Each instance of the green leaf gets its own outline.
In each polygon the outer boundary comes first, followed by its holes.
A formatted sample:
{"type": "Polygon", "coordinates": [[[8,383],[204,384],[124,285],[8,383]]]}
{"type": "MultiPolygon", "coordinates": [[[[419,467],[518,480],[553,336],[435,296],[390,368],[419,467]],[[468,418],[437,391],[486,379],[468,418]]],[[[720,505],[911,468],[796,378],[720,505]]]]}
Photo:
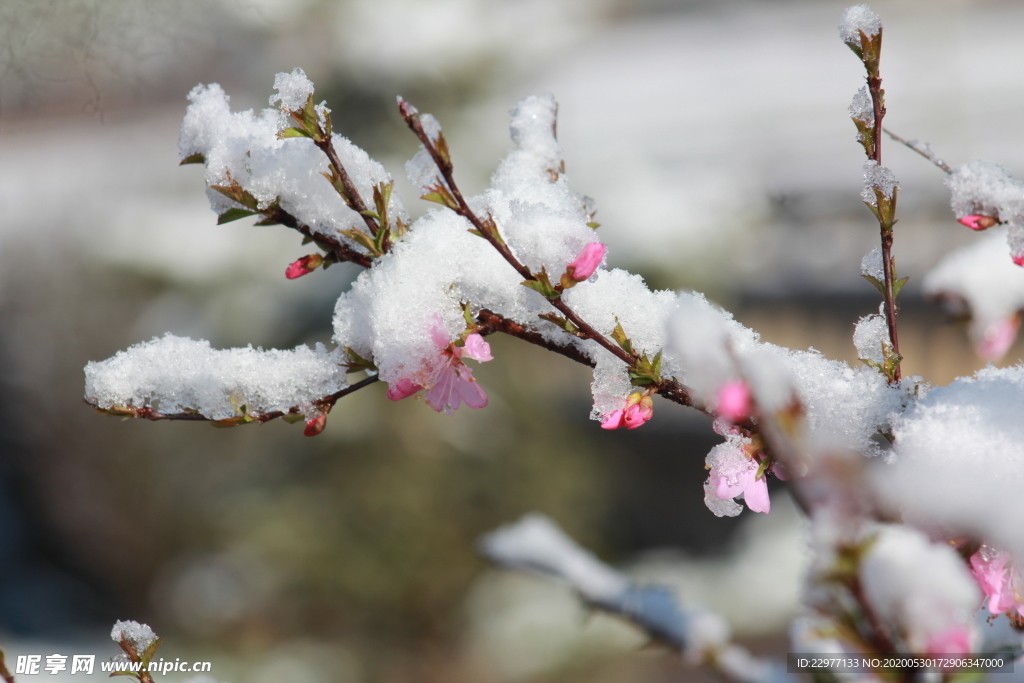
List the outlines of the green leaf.
{"type": "Polygon", "coordinates": [[[141,661],[142,667],[146,667],[149,664],[163,640],[165,640],[159,637],[149,645],[141,655],[141,661]]]}
{"type": "Polygon", "coordinates": [[[235,208],[231,208],[218,216],[217,224],[220,225],[224,224],[250,216],[255,215],[256,212],[245,209],[235,208]]]}
{"type": "Polygon", "coordinates": [[[186,157],[179,162],[179,165],[196,164],[201,164],[206,162],[205,156],[201,153],[197,152],[186,157]]]}
{"type": "Polygon", "coordinates": [[[292,424],[304,421],[305,417],[301,414],[290,414],[283,415],[282,418],[286,423],[292,424]]]}
{"type": "Polygon", "coordinates": [[[633,349],[631,342],[627,336],[619,320],[616,317],[616,325],[612,332],[612,337],[619,345],[619,346],[632,355],[636,355],[633,349]]]}
{"type": "Polygon", "coordinates": [[[542,319],[549,321],[570,334],[582,337],[584,336],[576,325],[567,319],[554,313],[545,313],[538,316],[542,319]]]}
{"type": "Polygon", "coordinates": [[[885,296],[885,288],[883,282],[876,278],[870,275],[862,274],[862,277],[871,282],[879,293],[884,299],[885,296]]]}
{"type": "Polygon", "coordinates": [[[766,472],[771,464],[771,458],[766,458],[762,461],[761,461],[757,470],[755,477],[756,480],[760,480],[764,477],[766,472]]]}
{"type": "Polygon", "coordinates": [[[529,280],[525,280],[521,284],[538,292],[550,300],[555,300],[561,295],[553,289],[549,283],[545,283],[529,280]]]}
{"type": "Polygon", "coordinates": [[[903,287],[906,282],[910,279],[909,276],[898,280],[893,283],[893,297],[895,298],[899,293],[903,287]]]}
{"type": "Polygon", "coordinates": [[[303,129],[296,127],[292,127],[281,131],[279,131],[277,135],[279,139],[297,138],[301,137],[306,138],[312,138],[313,136],[303,129]]]}
{"type": "Polygon", "coordinates": [[[591,221],[586,224],[589,228],[595,229],[599,228],[601,224],[597,222],[593,221],[591,221]]]}

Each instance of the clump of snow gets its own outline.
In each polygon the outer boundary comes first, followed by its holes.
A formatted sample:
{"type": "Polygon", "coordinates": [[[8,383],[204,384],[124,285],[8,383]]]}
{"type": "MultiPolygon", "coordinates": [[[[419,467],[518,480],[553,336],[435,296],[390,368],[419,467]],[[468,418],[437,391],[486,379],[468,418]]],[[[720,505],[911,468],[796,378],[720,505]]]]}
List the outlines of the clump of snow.
{"type": "Polygon", "coordinates": [[[984,215],[994,217],[1004,224],[1024,220],[1024,184],[1014,179],[1008,170],[996,163],[980,160],[975,160],[954,169],[945,180],[951,192],[951,206],[958,219],[968,215],[984,215]]]}
{"type": "Polygon", "coordinates": [[[273,107],[288,111],[301,111],[314,91],[314,86],[301,68],[296,68],[290,73],[278,73],[275,78],[274,87],[277,93],[270,97],[269,104],[273,107]]]}
{"type": "Polygon", "coordinates": [[[209,342],[169,335],[133,346],[104,361],[90,363],[85,367],[86,382],[85,397],[103,409],[118,407],[151,408],[164,413],[196,412],[211,420],[220,420],[238,416],[243,405],[250,415],[307,407],[314,401],[346,388],[345,371],[339,364],[344,358],[318,344],[314,350],[302,345],[292,350],[267,350],[248,348],[218,350],[211,348],[209,342]]]}
{"type": "Polygon", "coordinates": [[[893,422],[895,465],[880,474],[878,486],[909,518],[927,520],[932,524],[942,525],[952,533],[974,535],[1024,558],[1024,538],[1020,533],[1019,521],[1024,517],[1024,451],[1024,366],[999,369],[991,366],[979,371],[974,377],[962,378],[945,387],[933,388],[893,422]]]}
{"type": "Polygon", "coordinates": [[[135,621],[117,621],[113,627],[111,634],[111,639],[117,643],[127,640],[129,644],[133,646],[136,652],[141,655],[158,637],[148,625],[139,623],[135,621]]]}
{"type": "Polygon", "coordinates": [[[865,202],[877,208],[879,194],[885,199],[891,201],[899,185],[890,169],[879,165],[875,160],[867,160],[864,165],[864,184],[861,196],[865,202]]]}
{"type": "MultiPolygon", "coordinates": [[[[327,158],[308,138],[279,139],[277,134],[286,115],[278,109],[266,109],[257,115],[252,110],[231,113],[228,97],[218,84],[194,87],[188,98],[190,102],[182,126],[178,147],[182,160],[199,153],[205,158],[207,194],[212,209],[218,214],[241,206],[212,187],[236,183],[255,198],[260,208],[268,208],[276,202],[313,231],[351,245],[357,252],[364,249],[341,234],[344,229],[365,229],[363,218],[350,208],[321,174],[329,169],[327,158]]],[[[390,174],[378,163],[344,137],[333,135],[332,141],[339,158],[366,203],[371,204],[373,186],[392,181],[390,174]]],[[[278,74],[277,84],[281,91],[277,98],[292,104],[305,90],[307,81],[299,70],[290,74],[278,74]]],[[[408,219],[398,194],[392,193],[388,212],[393,218],[408,219]]]]}
{"type": "Polygon", "coordinates": [[[882,254],[879,247],[875,247],[867,254],[863,258],[861,262],[861,274],[872,277],[881,282],[884,282],[884,267],[882,254]]]}
{"type": "Polygon", "coordinates": [[[861,87],[855,95],[848,109],[849,115],[854,119],[870,127],[874,125],[874,112],[872,100],[868,92],[866,87],[861,87]]]}
{"type": "Polygon", "coordinates": [[[879,363],[884,362],[885,356],[883,347],[890,345],[889,333],[884,311],[884,301],[879,308],[879,313],[862,317],[856,325],[853,340],[858,352],[858,357],[864,360],[869,360],[879,363]]]}
{"type": "Polygon", "coordinates": [[[930,542],[922,533],[904,526],[887,525],[880,528],[861,564],[861,579],[866,597],[882,619],[905,637],[912,652],[927,652],[929,641],[954,628],[973,629],[973,617],[981,598],[980,592],[961,557],[947,544],[930,542]]]}
{"type": "Polygon", "coordinates": [[[486,535],[480,543],[483,553],[498,563],[506,566],[532,569],[552,576],[569,584],[588,600],[600,603],[614,600],[628,589],[630,583],[623,575],[607,566],[577,544],[546,516],[534,513],[526,516],[516,523],[501,528],[486,535]]]}
{"type": "Polygon", "coordinates": [[[867,4],[861,4],[845,8],[838,28],[843,41],[848,44],[860,45],[859,32],[863,32],[868,38],[877,35],[882,29],[881,20],[878,14],[872,11],[867,4]]]}
{"type": "Polygon", "coordinates": [[[957,312],[965,306],[971,315],[970,334],[976,345],[985,341],[987,331],[995,328],[1024,308],[1024,270],[1007,258],[1006,227],[994,227],[967,246],[950,253],[923,278],[923,290],[926,295],[942,299],[957,312]]]}
{"type": "Polygon", "coordinates": [[[708,401],[722,384],[741,375],[749,381],[757,403],[762,409],[778,410],[797,398],[803,406],[810,443],[825,447],[842,447],[868,454],[876,453],[870,438],[881,429],[886,429],[892,416],[900,412],[908,399],[904,389],[888,385],[879,372],[865,367],[853,368],[843,362],[826,359],[814,351],[796,351],[761,342],[757,334],[734,321],[731,315],[711,305],[699,295],[680,295],[680,303],[670,320],[666,356],[679,366],[681,380],[693,389],[698,401],[708,401]]]}

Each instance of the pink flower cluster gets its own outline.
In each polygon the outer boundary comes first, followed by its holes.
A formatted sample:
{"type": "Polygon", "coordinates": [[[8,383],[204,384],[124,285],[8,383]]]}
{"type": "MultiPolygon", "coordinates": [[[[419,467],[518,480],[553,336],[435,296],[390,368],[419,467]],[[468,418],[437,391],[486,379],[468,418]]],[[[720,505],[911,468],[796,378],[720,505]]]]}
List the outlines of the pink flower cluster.
{"type": "Polygon", "coordinates": [[[633,391],[627,398],[624,408],[615,410],[604,419],[601,424],[601,429],[612,430],[622,428],[633,430],[640,427],[653,417],[653,402],[650,396],[633,391]]]}
{"type": "Polygon", "coordinates": [[[1009,553],[984,544],[970,557],[970,570],[988,600],[988,611],[994,615],[1006,613],[1018,620],[1024,619],[1024,575],[1009,553]]]}
{"type": "Polygon", "coordinates": [[[390,384],[386,396],[393,401],[404,399],[427,388],[426,401],[436,411],[451,415],[464,403],[471,408],[484,408],[488,402],[487,394],[473,377],[471,370],[461,359],[468,358],[481,362],[493,360],[489,345],[479,333],[473,332],[467,336],[462,346],[448,340],[447,335],[438,323],[431,328],[431,336],[440,353],[439,361],[429,379],[422,384],[407,378],[402,378],[390,384]]]}

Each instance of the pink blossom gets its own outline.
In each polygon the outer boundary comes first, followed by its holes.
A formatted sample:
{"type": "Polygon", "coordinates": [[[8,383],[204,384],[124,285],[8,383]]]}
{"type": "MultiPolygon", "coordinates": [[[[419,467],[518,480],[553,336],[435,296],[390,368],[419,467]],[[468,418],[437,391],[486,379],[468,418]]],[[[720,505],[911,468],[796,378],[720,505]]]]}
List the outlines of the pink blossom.
{"type": "Polygon", "coordinates": [[[984,230],[998,223],[998,220],[990,216],[984,215],[967,215],[958,219],[958,222],[973,230],[979,231],[984,230]]]}
{"type": "Polygon", "coordinates": [[[393,401],[398,401],[418,393],[423,387],[407,378],[402,378],[395,382],[390,384],[386,394],[387,398],[393,401]]]}
{"type": "Polygon", "coordinates": [[[751,409],[751,393],[748,385],[740,379],[724,383],[717,393],[717,412],[719,416],[733,423],[739,423],[746,419],[751,409]]]}
{"type": "Polygon", "coordinates": [[[492,360],[489,344],[476,332],[467,336],[464,347],[459,347],[450,342],[438,319],[431,329],[431,335],[441,354],[441,361],[426,384],[429,388],[426,395],[426,401],[436,411],[451,415],[463,403],[472,408],[484,408],[488,403],[488,398],[485,392],[474,379],[470,368],[461,360],[462,356],[482,362],[492,360]]]}
{"type": "Polygon", "coordinates": [[[595,242],[585,246],[576,259],[569,263],[567,267],[566,272],[571,279],[577,282],[587,280],[599,267],[605,256],[607,248],[603,243],[595,242]]]}
{"type": "Polygon", "coordinates": [[[1005,355],[1016,339],[1020,320],[1019,316],[1014,315],[986,328],[983,339],[976,344],[976,353],[985,360],[997,361],[1005,355]]]}
{"type": "Polygon", "coordinates": [[[1014,264],[1019,266],[1024,267],[1024,254],[1016,255],[1012,256],[1012,260],[1014,264]]]}
{"type": "Polygon", "coordinates": [[[289,265],[285,272],[286,279],[295,279],[304,276],[320,267],[323,263],[324,259],[320,254],[313,254],[302,257],[289,265]]]}
{"type": "Polygon", "coordinates": [[[967,626],[961,624],[957,624],[937,633],[932,634],[928,637],[925,647],[927,654],[934,655],[962,655],[972,652],[971,633],[967,626]]]}
{"type": "Polygon", "coordinates": [[[970,569],[980,588],[988,599],[988,610],[993,614],[1015,611],[1019,617],[1024,617],[1024,580],[1019,569],[1014,564],[1010,553],[983,544],[970,558],[970,569]]]}
{"type": "Polygon", "coordinates": [[[611,413],[602,421],[601,428],[611,430],[622,428],[633,429],[639,428],[653,417],[653,402],[649,396],[645,396],[635,391],[627,397],[626,406],[611,413]]]}
{"type": "Polygon", "coordinates": [[[767,477],[764,472],[759,478],[760,461],[755,457],[750,457],[742,448],[737,448],[735,451],[719,458],[709,473],[709,480],[714,488],[715,495],[722,499],[734,498],[742,494],[750,511],[766,513],[770,512],[770,500],[767,485],[767,477]]]}

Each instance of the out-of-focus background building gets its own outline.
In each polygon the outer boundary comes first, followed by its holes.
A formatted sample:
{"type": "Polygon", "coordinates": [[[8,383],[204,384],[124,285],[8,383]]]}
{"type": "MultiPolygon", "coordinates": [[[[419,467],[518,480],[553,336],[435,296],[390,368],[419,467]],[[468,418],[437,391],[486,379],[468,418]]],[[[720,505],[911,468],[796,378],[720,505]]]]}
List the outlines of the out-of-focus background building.
{"type": "MultiPolygon", "coordinates": [[[[401,168],[417,147],[394,110],[396,93],[442,119],[465,188],[478,191],[507,147],[507,110],[524,94],[553,91],[560,101],[559,133],[573,186],[596,199],[611,265],[635,269],[656,287],[701,289],[774,342],[857,362],[850,338],[856,319],[877,309],[877,294],[859,276],[860,258],[877,242],[877,229],[859,199],[862,153],[845,110],[861,81],[860,66],[835,31],[844,2],[825,0],[2,0],[0,12],[0,644],[13,652],[115,651],[101,642],[115,618],[144,620],[167,638],[163,656],[212,660],[214,677],[227,682],[662,681],[689,675],[665,652],[639,652],[643,640],[625,624],[586,614],[572,596],[539,580],[492,570],[474,551],[478,536],[529,511],[543,511],[604,558],[630,571],[678,587],[683,600],[720,610],[754,650],[784,650],[786,624],[797,608],[803,554],[798,517],[779,489],[770,515],[717,519],[702,506],[703,456],[717,441],[707,420],[661,402],[654,422],[633,433],[603,433],[589,420],[589,372],[510,339],[493,339],[496,361],[479,369],[492,405],[445,418],[418,402],[388,403],[382,391],[366,390],[337,405],[325,434],[310,440],[284,422],[222,431],[195,424],[124,422],[95,415],[81,402],[83,365],[167,331],[209,339],[216,346],[286,347],[329,339],[332,303],[357,273],[348,265],[289,283],[282,270],[305,251],[295,233],[242,221],[218,227],[206,203],[200,169],[177,166],[176,138],[188,91],[199,82],[220,82],[238,109],[266,106],[275,73],[302,66],[334,111],[335,127],[393,170],[408,205],[416,205],[401,168]]],[[[877,0],[886,30],[883,57],[889,128],[930,142],[950,164],[982,158],[1023,168],[1024,7],[1011,0],[877,0]]],[[[888,141],[884,157],[902,183],[895,253],[905,287],[901,333],[906,370],[939,385],[981,367],[960,328],[920,296],[920,277],[945,254],[974,237],[953,221],[939,169],[888,141]]]]}

